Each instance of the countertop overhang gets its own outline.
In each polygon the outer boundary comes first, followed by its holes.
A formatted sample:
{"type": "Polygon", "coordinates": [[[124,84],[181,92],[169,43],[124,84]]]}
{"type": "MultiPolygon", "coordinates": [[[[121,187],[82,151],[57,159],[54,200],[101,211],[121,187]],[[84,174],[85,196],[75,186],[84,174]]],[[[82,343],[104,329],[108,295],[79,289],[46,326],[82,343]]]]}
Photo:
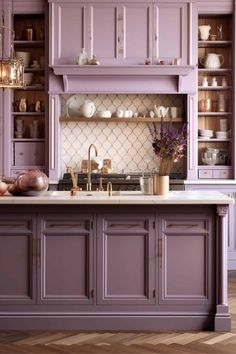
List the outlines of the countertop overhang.
{"type": "Polygon", "coordinates": [[[144,195],[140,192],[125,191],[123,192],[113,192],[112,196],[108,196],[108,192],[77,192],[77,196],[71,196],[69,191],[47,191],[44,195],[38,196],[4,196],[0,197],[0,205],[79,205],[203,205],[228,205],[234,203],[234,199],[229,197],[222,193],[217,191],[172,191],[166,196],[148,195],[144,195]]]}

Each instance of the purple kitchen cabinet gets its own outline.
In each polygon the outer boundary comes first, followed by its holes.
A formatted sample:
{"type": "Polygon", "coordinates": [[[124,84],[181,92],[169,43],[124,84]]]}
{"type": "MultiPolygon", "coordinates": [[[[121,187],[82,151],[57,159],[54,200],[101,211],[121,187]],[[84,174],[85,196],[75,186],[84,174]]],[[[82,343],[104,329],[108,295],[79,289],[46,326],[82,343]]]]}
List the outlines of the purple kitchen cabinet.
{"type": "Polygon", "coordinates": [[[41,265],[38,269],[38,302],[46,304],[91,304],[93,300],[93,246],[94,238],[92,226],[93,226],[93,215],[76,215],[52,214],[40,217],[40,232],[39,239],[41,244],[38,261],[41,265]]]}
{"type": "Polygon", "coordinates": [[[15,215],[17,214],[7,215],[1,213],[0,220],[0,305],[29,304],[35,303],[36,299],[36,265],[34,255],[36,251],[36,219],[31,215],[15,215]]]}
{"type": "Polygon", "coordinates": [[[87,49],[87,30],[88,32],[86,12],[87,7],[84,3],[65,1],[53,3],[50,4],[50,29],[49,34],[51,39],[49,43],[50,55],[49,64],[76,64],[76,59],[84,46],[87,49]]]}
{"type": "Polygon", "coordinates": [[[44,142],[15,142],[14,145],[14,158],[13,165],[18,166],[25,166],[34,165],[43,166],[45,162],[45,147],[44,142]]]}
{"type": "Polygon", "coordinates": [[[181,62],[181,65],[185,65],[189,64],[187,59],[188,53],[188,23],[190,16],[188,13],[188,4],[179,2],[173,3],[164,2],[160,3],[154,3],[154,29],[155,33],[154,44],[154,58],[168,58],[166,59],[180,58],[181,62]]]}
{"type": "Polygon", "coordinates": [[[89,6],[89,24],[87,29],[89,32],[90,43],[87,49],[89,55],[91,56],[96,55],[98,59],[102,65],[110,64],[114,64],[118,62],[119,53],[121,44],[121,38],[118,27],[119,26],[119,22],[118,5],[113,3],[95,3],[89,6]]]}
{"type": "Polygon", "coordinates": [[[160,257],[159,264],[160,275],[159,280],[159,300],[161,305],[186,305],[186,304],[211,306],[213,303],[213,288],[214,284],[213,269],[213,251],[215,247],[215,240],[212,238],[215,232],[212,217],[207,211],[203,214],[193,215],[189,214],[178,216],[178,214],[173,214],[159,215],[159,253],[160,257]]]}
{"type": "Polygon", "coordinates": [[[97,296],[98,304],[153,304],[155,301],[155,283],[154,279],[155,267],[155,248],[154,217],[151,215],[134,214],[117,216],[108,214],[106,215],[100,215],[98,220],[97,239],[97,259],[98,263],[97,296]]]}
{"type": "Polygon", "coordinates": [[[120,37],[118,42],[119,48],[119,53],[122,57],[125,64],[144,64],[146,58],[152,59],[152,40],[153,36],[152,25],[152,17],[153,13],[152,9],[152,5],[148,3],[136,3],[131,4],[127,4],[121,5],[122,11],[120,17],[117,19],[119,20],[118,25],[121,26],[120,37]]]}

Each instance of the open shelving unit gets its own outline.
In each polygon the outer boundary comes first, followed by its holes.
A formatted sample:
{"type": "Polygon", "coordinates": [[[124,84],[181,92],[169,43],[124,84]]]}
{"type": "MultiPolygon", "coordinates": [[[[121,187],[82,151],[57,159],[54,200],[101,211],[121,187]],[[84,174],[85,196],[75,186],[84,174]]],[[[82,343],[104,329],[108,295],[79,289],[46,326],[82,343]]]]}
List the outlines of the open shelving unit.
{"type": "Polygon", "coordinates": [[[45,107],[46,103],[45,76],[45,18],[44,13],[39,13],[35,14],[14,14],[13,19],[13,24],[16,37],[14,41],[14,52],[28,52],[30,57],[29,65],[25,66],[24,73],[31,73],[33,76],[32,81],[26,84],[23,88],[14,89],[12,93],[11,130],[12,157],[11,172],[11,177],[16,177],[20,171],[30,168],[39,168],[45,172],[45,130],[46,118],[45,107]],[[32,28],[33,34],[32,40],[27,40],[26,29],[29,25],[32,28]],[[22,99],[25,100],[25,106],[22,110],[20,103],[22,99]],[[23,133],[19,133],[17,126],[23,126],[23,133]],[[33,61],[37,61],[36,67],[33,67],[33,61]]]}
{"type": "Polygon", "coordinates": [[[233,93],[233,84],[232,80],[233,66],[232,54],[233,50],[232,31],[232,15],[200,15],[198,21],[198,25],[211,25],[210,34],[216,35],[216,39],[212,41],[210,35],[208,40],[198,40],[198,57],[199,61],[198,76],[198,129],[202,129],[213,130],[213,137],[210,138],[198,137],[198,178],[217,178],[228,179],[232,178],[232,163],[231,159],[232,143],[231,133],[233,124],[232,125],[233,105],[232,101],[233,93]],[[207,55],[212,53],[223,56],[223,62],[220,68],[215,69],[203,66],[201,58],[206,58],[207,55]],[[203,157],[210,155],[209,151],[214,149],[219,156],[224,156],[221,158],[217,158],[218,162],[207,165],[203,157]],[[220,120],[225,120],[228,133],[226,139],[220,139],[216,138],[216,131],[221,131],[220,124],[220,120]],[[217,86],[211,85],[213,78],[217,81],[217,86]],[[208,81],[208,85],[203,84],[204,79],[208,81]],[[220,34],[218,28],[223,28],[220,34]],[[223,105],[219,104],[223,101],[223,105]],[[207,109],[202,108],[207,107],[207,109]]]}

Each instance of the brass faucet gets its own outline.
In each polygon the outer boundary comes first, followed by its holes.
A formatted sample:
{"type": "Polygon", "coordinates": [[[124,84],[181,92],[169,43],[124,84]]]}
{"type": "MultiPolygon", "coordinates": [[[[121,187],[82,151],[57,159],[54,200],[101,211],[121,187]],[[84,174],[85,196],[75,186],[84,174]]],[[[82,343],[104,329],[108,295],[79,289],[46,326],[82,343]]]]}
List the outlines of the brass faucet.
{"type": "Polygon", "coordinates": [[[67,172],[68,173],[70,173],[72,182],[72,187],[70,191],[71,196],[75,196],[77,191],[78,191],[82,190],[78,187],[77,182],[77,176],[73,168],[69,166],[66,166],[67,172]]]}
{"type": "Polygon", "coordinates": [[[87,185],[86,189],[87,191],[91,191],[92,190],[91,175],[91,148],[93,147],[95,151],[95,156],[97,156],[98,155],[96,146],[93,144],[92,143],[89,147],[88,152],[88,170],[87,181],[87,185]]]}
{"type": "Polygon", "coordinates": [[[107,185],[107,189],[109,197],[112,196],[112,182],[108,182],[107,185]]]}

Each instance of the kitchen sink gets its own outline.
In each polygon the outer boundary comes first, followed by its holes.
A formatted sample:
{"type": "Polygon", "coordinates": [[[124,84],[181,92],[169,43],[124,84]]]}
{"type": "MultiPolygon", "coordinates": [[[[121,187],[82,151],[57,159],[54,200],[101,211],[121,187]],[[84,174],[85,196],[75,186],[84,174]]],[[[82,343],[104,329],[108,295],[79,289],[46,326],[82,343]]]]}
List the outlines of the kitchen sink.
{"type": "MultiPolygon", "coordinates": [[[[75,196],[71,196],[70,191],[49,191],[44,194],[46,196],[58,198],[63,198],[67,197],[70,198],[74,198],[95,197],[108,197],[108,191],[78,191],[75,196]]],[[[143,194],[139,191],[113,191],[111,196],[125,196],[123,197],[132,196],[140,196],[143,194]]]]}

